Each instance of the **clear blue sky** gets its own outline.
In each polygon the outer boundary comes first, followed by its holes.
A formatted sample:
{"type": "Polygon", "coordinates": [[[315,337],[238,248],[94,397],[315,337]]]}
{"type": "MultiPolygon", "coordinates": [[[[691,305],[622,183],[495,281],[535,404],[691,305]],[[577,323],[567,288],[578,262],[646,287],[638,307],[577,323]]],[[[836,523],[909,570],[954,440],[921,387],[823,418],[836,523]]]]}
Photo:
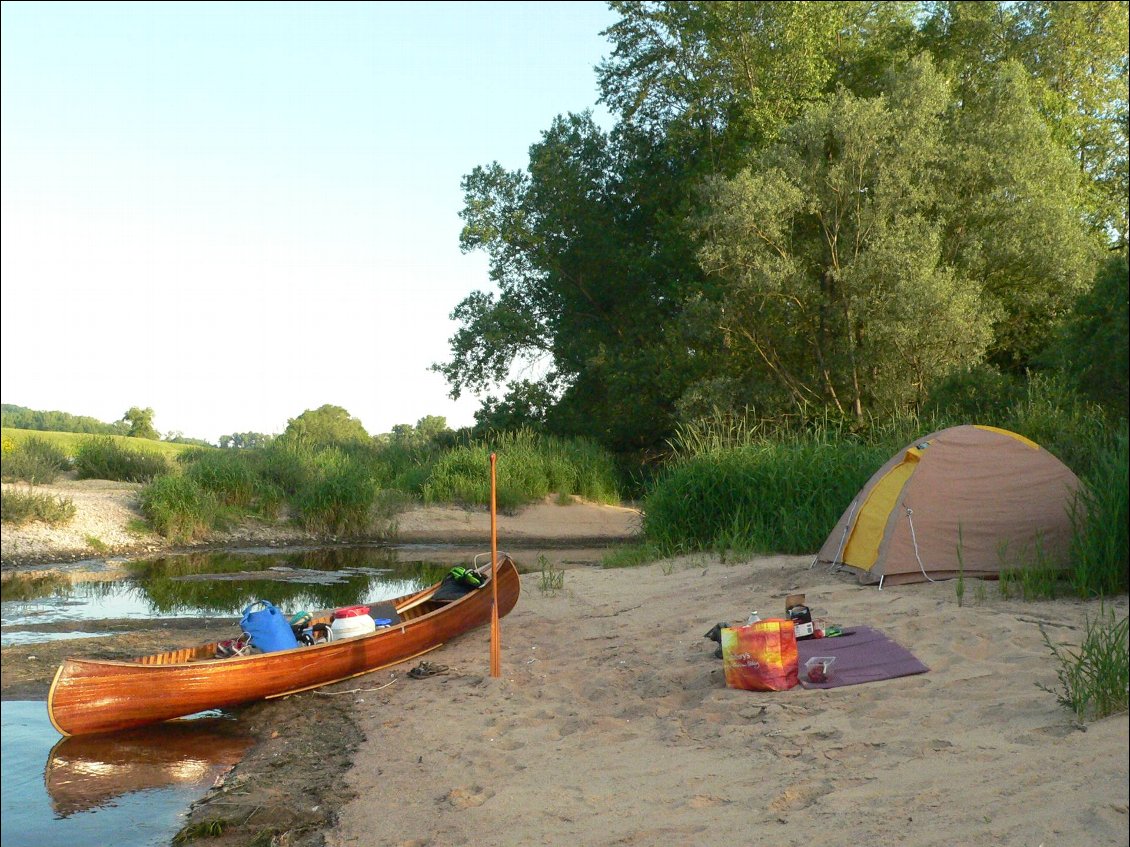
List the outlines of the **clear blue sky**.
{"type": "Polygon", "coordinates": [[[2,3],[2,207],[0,357],[2,402],[117,421],[130,406],[152,407],[158,431],[214,440],[226,432],[282,432],[289,418],[327,403],[343,406],[374,434],[428,415],[444,415],[452,427],[471,424],[476,400],[449,401],[445,382],[428,365],[447,358],[451,309],[474,289],[490,290],[485,256],[459,252],[461,178],[476,166],[496,161],[511,170],[526,167],[528,149],[558,114],[594,109],[602,122],[594,67],[610,50],[601,32],[616,19],[603,2],[408,3],[2,3]]]}

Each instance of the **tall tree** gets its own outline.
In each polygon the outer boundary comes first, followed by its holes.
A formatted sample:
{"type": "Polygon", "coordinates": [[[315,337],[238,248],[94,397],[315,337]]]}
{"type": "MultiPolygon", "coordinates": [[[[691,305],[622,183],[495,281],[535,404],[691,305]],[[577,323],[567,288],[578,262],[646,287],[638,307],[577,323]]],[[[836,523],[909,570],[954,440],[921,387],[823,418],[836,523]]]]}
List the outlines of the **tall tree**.
{"type": "Polygon", "coordinates": [[[782,133],[781,141],[733,179],[709,179],[701,222],[703,267],[727,281],[717,311],[720,329],[732,340],[731,369],[750,387],[768,375],[793,404],[831,404],[854,415],[891,410],[920,399],[925,385],[953,370],[976,363],[990,347],[1012,362],[1030,359],[1052,316],[1071,306],[1084,281],[1090,247],[1077,214],[1073,181],[1065,176],[1065,156],[1046,140],[1047,130],[1024,95],[1026,80],[1004,67],[983,108],[953,113],[947,83],[928,60],[920,59],[892,78],[885,96],[860,99],[844,90],[810,109],[782,133]]]}
{"type": "Polygon", "coordinates": [[[618,118],[607,134],[584,115],[560,116],[531,149],[528,169],[480,167],[465,178],[462,247],[488,253],[495,292],[474,292],[456,307],[450,361],[437,365],[455,394],[509,388],[480,415],[480,423],[540,421],[554,432],[590,435],[617,451],[661,447],[679,420],[724,408],[827,403],[855,414],[910,402],[941,372],[982,360],[1022,371],[1088,278],[1095,231],[1116,232],[1118,215],[1094,202],[1094,186],[1125,183],[1125,151],[1095,128],[1126,127],[1116,85],[1088,95],[1078,87],[1125,76],[1125,51],[1105,40],[1094,70],[1067,55],[1058,63],[1040,58],[1073,33],[1118,31],[1126,3],[1094,4],[1095,14],[1070,15],[1057,3],[757,2],[612,2],[621,18],[606,31],[613,51],[597,70],[603,100],[618,118]],[[937,63],[909,62],[926,49],[937,63]]]}
{"type": "Polygon", "coordinates": [[[944,168],[943,115],[949,101],[945,83],[927,62],[919,61],[893,85],[888,96],[862,99],[844,91],[813,107],[783,132],[781,142],[732,180],[718,178],[708,181],[702,222],[704,267],[730,283],[719,309],[720,328],[732,339],[735,366],[749,385],[768,377],[797,405],[831,405],[856,416],[912,401],[925,383],[953,367],[976,361],[990,340],[987,316],[979,311],[976,285],[940,262],[943,232],[938,216],[938,178],[944,168]]]}
{"type": "Polygon", "coordinates": [[[603,101],[627,123],[693,154],[705,171],[731,171],[733,163],[769,142],[809,104],[816,101],[838,81],[873,85],[890,62],[904,57],[914,34],[911,3],[879,2],[726,2],[613,2],[609,5],[622,16],[607,32],[615,48],[598,69],[603,101]]]}
{"type": "Polygon", "coordinates": [[[587,114],[559,117],[531,150],[528,172],[508,172],[496,164],[475,169],[465,180],[463,250],[486,250],[498,294],[474,292],[456,307],[452,317],[463,324],[452,339],[452,360],[434,367],[446,376],[455,397],[464,390],[482,392],[509,380],[510,395],[501,402],[516,409],[533,396],[554,398],[546,423],[557,433],[589,435],[620,450],[649,449],[669,432],[673,410],[671,401],[689,363],[678,335],[680,305],[677,290],[681,272],[700,276],[686,242],[660,235],[661,228],[671,225],[667,173],[650,167],[648,140],[643,134],[624,132],[609,138],[587,114]]]}
{"type": "Polygon", "coordinates": [[[981,97],[990,96],[1002,64],[1014,60],[1021,63],[1033,84],[1035,104],[1052,130],[1055,141],[1071,150],[1079,178],[1085,188],[1084,211],[1094,231],[1116,248],[1127,245],[1127,169],[1128,7],[1126,0],[1102,0],[1083,2],[952,2],[925,3],[921,43],[933,53],[943,71],[957,82],[959,103],[973,107],[981,97]]]}
{"type": "Polygon", "coordinates": [[[1077,297],[1090,285],[1098,255],[1096,241],[1087,234],[1079,179],[1068,152],[1053,140],[1052,132],[1037,111],[1032,95],[1033,83],[1016,62],[1006,62],[997,69],[974,101],[954,113],[947,147],[951,153],[943,179],[947,190],[946,260],[981,285],[985,309],[994,315],[994,340],[988,352],[992,362],[1003,369],[1023,372],[1052,335],[1054,325],[1068,315],[1077,297]]]}

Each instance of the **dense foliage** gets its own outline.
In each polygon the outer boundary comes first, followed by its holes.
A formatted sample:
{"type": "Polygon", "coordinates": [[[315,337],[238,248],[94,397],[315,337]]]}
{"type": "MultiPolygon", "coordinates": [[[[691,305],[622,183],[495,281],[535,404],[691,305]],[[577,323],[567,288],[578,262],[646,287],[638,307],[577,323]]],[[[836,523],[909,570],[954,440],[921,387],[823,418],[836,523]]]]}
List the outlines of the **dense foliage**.
{"type": "MultiPolygon", "coordinates": [[[[612,52],[597,70],[602,100],[616,120],[606,131],[588,114],[560,115],[531,147],[528,168],[511,172],[493,162],[465,176],[462,247],[487,253],[495,292],[474,292],[455,307],[450,360],[437,364],[455,396],[469,390],[484,397],[481,425],[545,427],[554,434],[588,436],[617,453],[660,454],[679,427],[717,413],[820,416],[829,410],[858,422],[921,410],[935,387],[971,372],[994,372],[1014,381],[1044,365],[1053,339],[1076,345],[1088,338],[1085,299],[1108,251],[1124,256],[1127,242],[1127,3],[848,3],[614,2],[619,19],[607,32],[612,52]]],[[[1119,363],[1099,360],[1100,372],[1119,363]]]]}

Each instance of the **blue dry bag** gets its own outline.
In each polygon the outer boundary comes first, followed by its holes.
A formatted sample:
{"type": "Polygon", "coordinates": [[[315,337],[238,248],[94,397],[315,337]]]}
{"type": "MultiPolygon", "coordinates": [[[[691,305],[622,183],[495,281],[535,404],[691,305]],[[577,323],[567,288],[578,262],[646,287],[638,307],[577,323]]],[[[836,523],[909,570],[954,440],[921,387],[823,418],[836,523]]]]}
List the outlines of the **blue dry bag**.
{"type": "Polygon", "coordinates": [[[241,625],[242,631],[248,635],[253,646],[263,652],[272,652],[292,648],[299,645],[288,620],[281,611],[268,601],[258,600],[251,604],[244,610],[241,625]]]}

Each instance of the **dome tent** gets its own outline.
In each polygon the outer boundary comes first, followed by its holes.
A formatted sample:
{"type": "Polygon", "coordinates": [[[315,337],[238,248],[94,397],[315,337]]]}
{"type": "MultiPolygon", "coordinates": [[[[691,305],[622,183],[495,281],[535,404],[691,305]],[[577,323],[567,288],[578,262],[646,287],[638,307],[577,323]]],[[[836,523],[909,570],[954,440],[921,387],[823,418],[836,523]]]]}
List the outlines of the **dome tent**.
{"type": "Polygon", "coordinates": [[[899,451],[871,477],[850,504],[817,555],[817,561],[854,569],[862,583],[897,584],[955,578],[960,574],[973,578],[998,578],[1001,570],[1033,565],[1068,567],[1072,532],[1071,512],[1080,480],[1061,461],[1025,437],[996,427],[965,425],[941,430],[921,438],[899,451]]]}

